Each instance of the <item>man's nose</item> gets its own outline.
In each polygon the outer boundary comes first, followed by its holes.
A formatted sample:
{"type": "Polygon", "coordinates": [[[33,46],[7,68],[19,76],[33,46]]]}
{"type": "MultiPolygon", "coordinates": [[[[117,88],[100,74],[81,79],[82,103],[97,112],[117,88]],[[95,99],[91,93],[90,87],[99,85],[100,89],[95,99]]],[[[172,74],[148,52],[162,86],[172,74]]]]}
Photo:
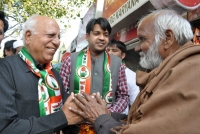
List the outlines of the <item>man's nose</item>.
{"type": "Polygon", "coordinates": [[[60,38],[59,37],[55,37],[52,41],[55,45],[59,46],[60,44],[60,38]]]}
{"type": "Polygon", "coordinates": [[[110,51],[108,53],[113,55],[113,53],[114,52],[110,51]]]}
{"type": "Polygon", "coordinates": [[[138,44],[137,46],[136,44],[135,51],[135,52],[139,52],[142,51],[141,47],[142,46],[138,44]]]}
{"type": "Polygon", "coordinates": [[[99,37],[99,39],[103,40],[105,38],[103,34],[100,34],[99,37]]]}

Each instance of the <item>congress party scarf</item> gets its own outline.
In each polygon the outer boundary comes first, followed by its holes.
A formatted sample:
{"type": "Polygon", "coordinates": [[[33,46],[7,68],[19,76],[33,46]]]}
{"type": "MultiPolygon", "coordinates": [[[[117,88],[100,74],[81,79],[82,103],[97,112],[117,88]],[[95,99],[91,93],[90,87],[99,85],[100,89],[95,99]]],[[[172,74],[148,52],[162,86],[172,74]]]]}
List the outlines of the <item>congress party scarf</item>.
{"type": "Polygon", "coordinates": [[[34,62],[31,56],[25,47],[24,46],[18,54],[25,62],[28,66],[31,71],[37,76],[39,77],[38,86],[38,94],[39,104],[40,116],[44,116],[55,112],[60,110],[60,109],[62,105],[62,96],[61,94],[59,85],[54,76],[52,70],[51,72],[52,67],[50,63],[47,64],[44,70],[39,70],[34,63],[34,62]]]}
{"type": "MultiPolygon", "coordinates": [[[[91,58],[90,51],[88,50],[86,51],[84,51],[80,52],[77,58],[76,63],[76,68],[74,80],[74,92],[75,94],[81,92],[79,91],[83,91],[87,93],[88,94],[90,94],[91,78],[91,69],[92,71],[91,64],[91,58]]],[[[112,82],[110,68],[110,55],[105,52],[104,53],[104,64],[103,62],[104,70],[104,82],[103,91],[102,95],[104,99],[107,104],[107,107],[110,107],[112,102],[112,82]]]]}

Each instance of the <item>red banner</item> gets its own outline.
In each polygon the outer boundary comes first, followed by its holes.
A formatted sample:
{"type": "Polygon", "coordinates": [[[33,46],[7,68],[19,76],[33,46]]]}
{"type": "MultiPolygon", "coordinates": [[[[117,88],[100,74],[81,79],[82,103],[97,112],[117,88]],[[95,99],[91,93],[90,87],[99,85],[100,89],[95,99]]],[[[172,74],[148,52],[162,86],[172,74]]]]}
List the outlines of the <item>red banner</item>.
{"type": "Polygon", "coordinates": [[[131,25],[130,26],[123,29],[118,32],[114,35],[114,38],[117,40],[121,40],[119,41],[126,42],[132,40],[132,39],[137,38],[137,28],[135,27],[135,23],[131,25]]]}
{"type": "Polygon", "coordinates": [[[179,2],[183,5],[187,7],[195,7],[199,5],[200,5],[200,0],[178,0],[178,2],[179,2]]]}

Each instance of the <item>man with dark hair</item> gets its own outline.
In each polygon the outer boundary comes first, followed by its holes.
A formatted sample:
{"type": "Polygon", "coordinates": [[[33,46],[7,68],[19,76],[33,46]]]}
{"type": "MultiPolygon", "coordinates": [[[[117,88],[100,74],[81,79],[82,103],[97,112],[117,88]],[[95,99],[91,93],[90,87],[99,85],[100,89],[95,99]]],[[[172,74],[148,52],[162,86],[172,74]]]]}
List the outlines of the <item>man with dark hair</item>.
{"type": "Polygon", "coordinates": [[[141,55],[140,64],[143,68],[150,69],[152,72],[145,72],[137,71],[137,85],[139,85],[141,90],[131,107],[126,122],[120,120],[124,119],[123,115],[115,113],[109,113],[102,100],[99,94],[97,95],[96,100],[83,92],[83,96],[79,95],[75,96],[74,101],[82,110],[77,110],[70,106],[71,110],[80,115],[89,121],[94,123],[94,127],[97,134],[113,134],[113,132],[117,134],[200,134],[200,116],[199,118],[200,109],[199,105],[200,101],[200,84],[199,80],[200,72],[200,45],[194,45],[191,41],[193,34],[190,23],[174,11],[165,9],[166,10],[157,10],[146,16],[140,20],[137,30],[137,34],[139,41],[135,49],[141,55]]]}
{"type": "Polygon", "coordinates": [[[11,56],[15,54],[16,53],[16,49],[13,48],[13,43],[17,40],[10,40],[6,42],[5,42],[3,51],[3,55],[4,57],[9,56],[11,56]]]}
{"type": "Polygon", "coordinates": [[[1,41],[3,40],[4,34],[7,30],[8,28],[8,22],[5,18],[5,13],[2,11],[0,11],[0,49],[1,47],[1,41]]]}
{"type": "Polygon", "coordinates": [[[96,18],[98,19],[93,19],[89,21],[86,27],[86,39],[88,42],[88,50],[84,51],[73,53],[65,59],[62,65],[60,74],[62,78],[65,88],[69,92],[80,93],[82,90],[88,94],[97,93],[95,92],[100,92],[107,105],[108,109],[112,112],[122,113],[127,107],[129,101],[127,83],[126,81],[125,70],[121,62],[121,59],[115,56],[108,54],[105,50],[108,44],[109,40],[109,36],[111,32],[111,27],[108,21],[104,18],[96,18]]]}
{"type": "MultiPolygon", "coordinates": [[[[124,61],[122,61],[123,63],[123,65],[125,69],[127,81],[127,83],[129,94],[129,104],[126,109],[123,113],[126,114],[128,114],[129,108],[132,104],[136,98],[139,92],[139,88],[136,84],[136,76],[135,72],[134,72],[128,68],[126,66],[124,61]]],[[[106,49],[108,50],[106,51],[110,54],[117,56],[123,60],[124,60],[124,59],[126,55],[126,46],[123,42],[115,40],[116,39],[112,39],[109,43],[109,44],[106,49]]]]}

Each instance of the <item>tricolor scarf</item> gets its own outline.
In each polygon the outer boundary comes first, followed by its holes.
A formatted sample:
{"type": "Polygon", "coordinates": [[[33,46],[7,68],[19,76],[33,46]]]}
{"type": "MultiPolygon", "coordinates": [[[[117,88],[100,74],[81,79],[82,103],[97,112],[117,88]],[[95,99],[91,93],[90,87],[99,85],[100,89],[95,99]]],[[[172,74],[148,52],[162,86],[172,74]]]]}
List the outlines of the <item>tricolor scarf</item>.
{"type": "Polygon", "coordinates": [[[38,86],[38,96],[39,104],[40,116],[44,116],[55,112],[60,110],[60,109],[62,105],[62,96],[61,94],[59,85],[54,76],[53,72],[51,71],[52,67],[50,63],[47,64],[44,70],[39,70],[36,66],[30,54],[24,46],[18,54],[25,62],[28,66],[31,71],[37,76],[39,77],[38,86]]]}
{"type": "MultiPolygon", "coordinates": [[[[90,94],[91,79],[91,69],[92,71],[91,64],[91,58],[90,51],[88,50],[86,51],[84,51],[80,52],[77,58],[76,63],[76,70],[74,80],[74,92],[75,94],[81,92],[79,91],[83,91],[87,93],[88,94],[90,94]]],[[[104,53],[104,61],[103,65],[104,71],[104,82],[103,91],[102,95],[107,105],[107,107],[110,107],[112,102],[112,84],[110,68],[110,55],[105,52],[104,53]]]]}

